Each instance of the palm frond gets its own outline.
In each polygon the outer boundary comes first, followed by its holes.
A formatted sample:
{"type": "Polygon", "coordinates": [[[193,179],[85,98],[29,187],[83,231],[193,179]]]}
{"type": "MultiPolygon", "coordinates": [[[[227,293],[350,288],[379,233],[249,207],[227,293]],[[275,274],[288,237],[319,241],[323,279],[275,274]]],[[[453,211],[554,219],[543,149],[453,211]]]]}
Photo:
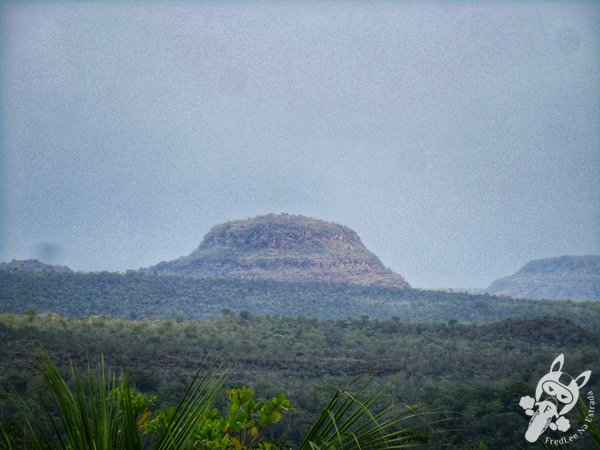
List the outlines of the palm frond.
{"type": "MultiPolygon", "coordinates": [[[[326,449],[371,449],[375,450],[405,448],[423,444],[427,439],[427,432],[416,427],[414,423],[429,413],[418,411],[420,407],[401,407],[391,406],[375,412],[376,405],[389,388],[389,383],[378,388],[369,393],[368,389],[375,378],[371,377],[365,381],[359,384],[354,392],[341,389],[336,390],[328,404],[312,427],[299,448],[303,450],[326,449]]],[[[351,386],[360,381],[355,379],[351,386]]]]}
{"type": "Polygon", "coordinates": [[[25,422],[31,446],[38,449],[110,450],[115,448],[132,449],[142,449],[142,440],[135,419],[135,412],[132,406],[128,381],[123,374],[117,377],[115,373],[107,369],[102,356],[97,370],[90,363],[86,379],[71,365],[71,387],[49,355],[39,347],[38,352],[39,367],[48,391],[39,395],[40,407],[37,411],[32,409],[24,402],[17,403],[25,422]]]}
{"type": "Polygon", "coordinates": [[[201,371],[198,371],[189,386],[184,396],[175,409],[164,431],[158,440],[157,450],[175,450],[188,448],[194,436],[200,421],[211,408],[217,395],[221,392],[227,378],[229,372],[211,366],[201,377],[201,371]]]}
{"type": "Polygon", "coordinates": [[[14,448],[13,445],[13,441],[6,431],[4,426],[2,422],[0,422],[0,447],[7,450],[11,450],[14,448]]]}

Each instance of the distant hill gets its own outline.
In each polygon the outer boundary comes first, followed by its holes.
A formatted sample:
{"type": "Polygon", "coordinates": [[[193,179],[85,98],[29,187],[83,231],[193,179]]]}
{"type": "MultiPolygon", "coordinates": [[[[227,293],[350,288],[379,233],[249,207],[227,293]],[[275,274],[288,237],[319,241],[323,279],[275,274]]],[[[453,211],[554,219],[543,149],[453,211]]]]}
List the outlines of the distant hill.
{"type": "Polygon", "coordinates": [[[508,277],[499,279],[493,282],[487,290],[488,294],[505,295],[514,297],[556,299],[589,300],[600,300],[600,256],[595,255],[587,256],[564,256],[530,261],[516,273],[508,277]]]}
{"type": "Polygon", "coordinates": [[[356,233],[348,227],[302,216],[284,214],[278,215],[271,214],[250,219],[229,222],[213,227],[196,250],[189,255],[169,262],[162,262],[143,271],[147,273],[172,274],[205,278],[233,278],[295,282],[313,282],[346,283],[405,288],[411,287],[403,277],[383,265],[376,255],[367,250],[356,233]]]}
{"type": "Polygon", "coordinates": [[[0,271],[9,272],[23,271],[24,272],[44,272],[67,273],[71,273],[72,271],[69,267],[62,265],[52,265],[44,263],[36,259],[18,260],[13,259],[11,262],[5,263],[0,263],[0,271]]]}

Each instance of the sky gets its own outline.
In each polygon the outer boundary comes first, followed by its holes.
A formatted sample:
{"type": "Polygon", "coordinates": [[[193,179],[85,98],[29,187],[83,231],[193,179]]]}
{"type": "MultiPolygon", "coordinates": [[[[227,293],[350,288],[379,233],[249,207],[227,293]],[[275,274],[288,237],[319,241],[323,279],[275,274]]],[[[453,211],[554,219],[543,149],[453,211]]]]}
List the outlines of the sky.
{"type": "Polygon", "coordinates": [[[600,253],[600,2],[552,1],[426,2],[274,2],[1,2],[0,8],[0,261],[34,258],[87,271],[138,269],[191,253],[214,224],[269,213],[300,214],[346,225],[355,230],[369,249],[416,287],[487,287],[494,279],[513,273],[532,258],[600,253]]]}

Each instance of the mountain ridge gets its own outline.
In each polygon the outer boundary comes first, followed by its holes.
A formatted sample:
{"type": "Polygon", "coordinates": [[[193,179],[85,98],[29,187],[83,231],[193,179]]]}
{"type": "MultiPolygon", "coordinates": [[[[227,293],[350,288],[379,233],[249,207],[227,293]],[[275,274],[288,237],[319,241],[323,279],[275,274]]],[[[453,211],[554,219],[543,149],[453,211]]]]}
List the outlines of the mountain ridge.
{"type": "Polygon", "coordinates": [[[600,300],[600,255],[569,256],[565,255],[559,257],[539,259],[530,261],[512,275],[496,280],[487,288],[486,292],[497,295],[505,295],[517,298],[533,298],[587,300],[600,300]]]}

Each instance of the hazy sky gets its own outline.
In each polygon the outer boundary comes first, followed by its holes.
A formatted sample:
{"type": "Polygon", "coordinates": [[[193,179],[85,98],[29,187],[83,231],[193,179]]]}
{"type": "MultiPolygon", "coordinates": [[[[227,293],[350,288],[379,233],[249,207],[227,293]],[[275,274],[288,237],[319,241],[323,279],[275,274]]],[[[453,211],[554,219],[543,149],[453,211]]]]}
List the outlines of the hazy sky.
{"type": "Polygon", "coordinates": [[[82,270],[122,270],[147,266],[192,252],[213,224],[273,212],[302,214],[343,224],[355,229],[367,247],[416,287],[486,287],[496,278],[512,273],[529,260],[542,257],[600,253],[600,2],[340,2],[47,2],[15,3],[1,2],[1,261],[34,257],[82,270]]]}

